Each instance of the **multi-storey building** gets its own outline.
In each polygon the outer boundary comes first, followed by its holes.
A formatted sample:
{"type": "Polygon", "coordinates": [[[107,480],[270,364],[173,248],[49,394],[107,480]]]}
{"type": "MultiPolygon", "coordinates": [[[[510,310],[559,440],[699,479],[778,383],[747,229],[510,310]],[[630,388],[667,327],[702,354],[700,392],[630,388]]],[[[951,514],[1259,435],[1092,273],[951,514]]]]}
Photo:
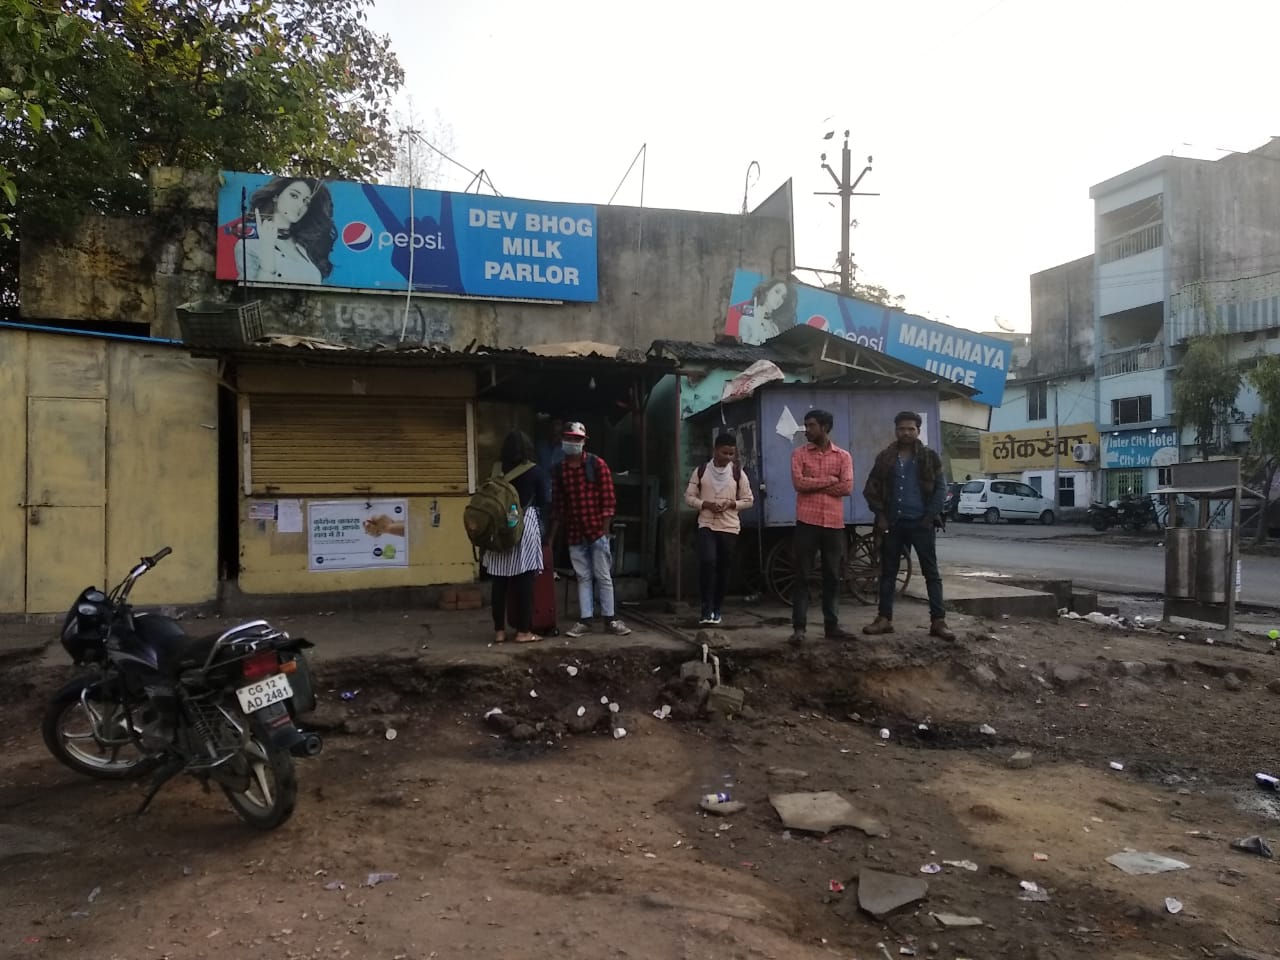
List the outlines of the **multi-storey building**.
{"type": "MultiPolygon", "coordinates": [[[[1023,437],[1021,431],[1038,430],[1060,438],[1068,426],[1075,435],[1086,422],[1095,427],[1097,438],[1071,442],[1069,463],[1058,456],[1056,489],[1080,505],[1081,480],[1101,498],[1146,492],[1165,482],[1168,465],[1198,455],[1191,432],[1176,429],[1172,387],[1189,339],[1203,333],[1227,334],[1233,357],[1245,362],[1262,353],[1280,352],[1280,138],[1253,151],[1230,154],[1216,161],[1164,156],[1099,183],[1090,190],[1095,212],[1095,241],[1093,254],[1031,276],[1032,333],[1030,362],[1009,386],[1003,407],[992,415],[992,435],[1023,437]]],[[[1247,442],[1247,425],[1259,408],[1256,395],[1245,387],[1236,402],[1240,412],[1223,444],[1241,450],[1247,442]]],[[[996,448],[994,437],[984,447],[984,470],[1035,474],[1014,457],[999,463],[986,452],[996,448]]]]}

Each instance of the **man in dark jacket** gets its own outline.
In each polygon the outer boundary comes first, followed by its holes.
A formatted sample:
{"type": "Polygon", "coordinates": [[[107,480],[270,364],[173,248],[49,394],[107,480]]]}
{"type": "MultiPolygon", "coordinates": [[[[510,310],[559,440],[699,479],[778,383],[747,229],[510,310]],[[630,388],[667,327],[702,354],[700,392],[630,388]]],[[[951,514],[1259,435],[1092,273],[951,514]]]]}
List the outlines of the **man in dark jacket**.
{"type": "Polygon", "coordinates": [[[919,435],[922,419],[918,413],[903,411],[895,417],[896,441],[878,455],[865,484],[863,496],[875,515],[876,531],[881,540],[879,602],[878,617],[863,629],[863,634],[874,635],[893,633],[893,606],[901,558],[905,549],[914,548],[926,583],[931,619],[930,635],[949,641],[955,639],[945,620],[942,584],[936,553],[936,528],[942,525],[942,511],[946,490],[940,455],[920,442],[919,435]]]}

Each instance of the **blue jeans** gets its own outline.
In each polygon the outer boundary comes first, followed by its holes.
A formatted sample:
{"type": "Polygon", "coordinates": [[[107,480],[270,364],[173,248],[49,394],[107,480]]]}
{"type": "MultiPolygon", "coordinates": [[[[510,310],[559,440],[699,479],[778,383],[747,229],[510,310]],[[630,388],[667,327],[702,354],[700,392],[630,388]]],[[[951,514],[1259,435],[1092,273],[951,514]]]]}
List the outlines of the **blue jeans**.
{"type": "Polygon", "coordinates": [[[937,620],[945,618],[942,582],[936,553],[936,532],[931,518],[896,521],[881,538],[879,608],[879,615],[892,619],[897,578],[903,553],[909,548],[914,548],[926,584],[931,619],[937,620]]]}
{"type": "Polygon", "coordinates": [[[615,599],[611,568],[613,560],[609,538],[605,536],[589,544],[570,544],[569,549],[570,559],[578,581],[578,595],[581,621],[590,621],[594,615],[594,588],[598,588],[601,613],[606,620],[615,619],[615,599]]]}

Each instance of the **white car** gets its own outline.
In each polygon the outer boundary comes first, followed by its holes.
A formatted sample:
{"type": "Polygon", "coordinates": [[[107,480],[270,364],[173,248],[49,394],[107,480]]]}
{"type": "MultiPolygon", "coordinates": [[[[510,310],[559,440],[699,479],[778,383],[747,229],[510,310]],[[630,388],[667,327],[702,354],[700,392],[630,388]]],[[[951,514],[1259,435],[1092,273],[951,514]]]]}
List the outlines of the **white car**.
{"type": "Polygon", "coordinates": [[[1053,501],[1041,495],[1034,487],[1018,481],[982,479],[967,481],[961,489],[957,511],[958,518],[970,522],[980,516],[988,523],[995,523],[1002,519],[1018,522],[1037,520],[1043,524],[1050,525],[1054,523],[1055,518],[1053,501]]]}

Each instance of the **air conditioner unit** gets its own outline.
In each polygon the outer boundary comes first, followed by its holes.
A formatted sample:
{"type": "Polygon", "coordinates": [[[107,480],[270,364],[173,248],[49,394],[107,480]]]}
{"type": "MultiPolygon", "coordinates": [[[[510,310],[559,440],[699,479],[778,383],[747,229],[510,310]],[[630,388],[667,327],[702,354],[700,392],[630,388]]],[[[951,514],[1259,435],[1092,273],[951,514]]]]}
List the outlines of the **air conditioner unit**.
{"type": "Polygon", "coordinates": [[[1072,453],[1073,461],[1081,463],[1087,463],[1092,462],[1097,459],[1097,445],[1090,443],[1078,443],[1073,446],[1072,453]]]}

